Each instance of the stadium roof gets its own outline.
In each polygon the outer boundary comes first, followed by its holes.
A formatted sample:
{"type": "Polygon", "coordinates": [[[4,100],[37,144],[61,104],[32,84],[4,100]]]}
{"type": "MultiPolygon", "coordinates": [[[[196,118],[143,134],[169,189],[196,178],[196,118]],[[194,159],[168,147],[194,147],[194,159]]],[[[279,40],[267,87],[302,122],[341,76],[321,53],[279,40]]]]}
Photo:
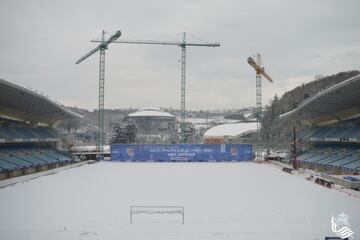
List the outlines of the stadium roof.
{"type": "Polygon", "coordinates": [[[52,124],[60,120],[68,118],[81,117],[83,116],[70,111],[63,106],[46,97],[41,94],[28,89],[17,85],[2,79],[0,79],[0,116],[23,121],[30,121],[36,123],[48,124],[52,124]]]}
{"type": "Polygon", "coordinates": [[[204,135],[206,137],[212,137],[229,136],[233,137],[250,131],[256,131],[257,127],[257,123],[255,122],[244,122],[242,123],[228,124],[224,124],[213,127],[206,131],[204,135]]]}
{"type": "Polygon", "coordinates": [[[129,117],[160,117],[175,118],[175,116],[167,112],[163,111],[159,108],[143,108],[133,113],[129,114],[129,117]]]}
{"type": "Polygon", "coordinates": [[[352,119],[360,117],[360,75],[355,76],[338,84],[332,86],[320,92],[314,96],[302,102],[296,109],[280,115],[280,118],[285,119],[299,120],[302,121],[319,125],[324,125],[352,119]]]}

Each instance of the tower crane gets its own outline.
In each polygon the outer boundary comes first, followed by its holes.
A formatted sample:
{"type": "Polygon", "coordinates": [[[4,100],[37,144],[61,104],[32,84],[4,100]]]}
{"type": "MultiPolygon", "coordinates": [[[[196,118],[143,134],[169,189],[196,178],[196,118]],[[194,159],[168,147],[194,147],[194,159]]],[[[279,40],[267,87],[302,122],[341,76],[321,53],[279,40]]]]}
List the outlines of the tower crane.
{"type": "Polygon", "coordinates": [[[264,68],[262,64],[261,55],[257,53],[256,57],[248,57],[247,61],[248,61],[249,65],[253,67],[255,69],[256,75],[256,100],[257,120],[257,141],[256,152],[257,158],[259,155],[259,145],[260,139],[259,141],[260,136],[259,131],[260,127],[259,124],[262,117],[262,89],[261,76],[264,76],[268,81],[273,82],[272,78],[266,73],[264,68]]]}
{"type": "Polygon", "coordinates": [[[98,112],[98,118],[97,141],[97,147],[98,155],[97,159],[102,161],[104,152],[104,97],[105,65],[105,50],[108,49],[108,45],[118,39],[121,35],[121,31],[118,31],[114,34],[107,40],[105,42],[105,31],[102,31],[102,38],[99,45],[95,48],[76,61],[76,65],[80,63],[94,54],[99,51],[100,52],[99,75],[99,89],[98,112]]]}
{"type": "MultiPolygon", "coordinates": [[[[183,33],[182,41],[170,41],[148,40],[127,40],[123,39],[115,41],[113,43],[136,44],[161,45],[170,45],[177,46],[181,48],[181,119],[180,123],[181,135],[181,143],[185,143],[186,139],[185,138],[185,125],[186,111],[185,107],[186,93],[186,46],[199,47],[219,47],[220,43],[216,42],[212,43],[195,43],[186,41],[186,32],[183,33]]],[[[90,42],[102,42],[97,40],[93,40],[90,42]]]]}

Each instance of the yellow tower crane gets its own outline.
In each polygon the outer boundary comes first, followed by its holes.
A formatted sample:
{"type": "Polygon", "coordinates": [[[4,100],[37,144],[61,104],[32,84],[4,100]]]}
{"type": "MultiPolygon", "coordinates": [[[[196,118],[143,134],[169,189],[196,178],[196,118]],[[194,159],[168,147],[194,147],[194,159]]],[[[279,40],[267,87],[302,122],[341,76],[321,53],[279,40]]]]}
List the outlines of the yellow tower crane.
{"type": "Polygon", "coordinates": [[[259,132],[260,128],[260,122],[262,118],[262,91],[261,80],[261,76],[264,76],[268,81],[273,82],[272,78],[266,73],[264,68],[262,65],[261,55],[257,53],[256,57],[252,56],[247,59],[248,62],[250,66],[251,66],[255,69],[256,75],[256,98],[257,128],[257,137],[256,154],[256,158],[260,157],[259,156],[259,148],[260,136],[259,132]]]}

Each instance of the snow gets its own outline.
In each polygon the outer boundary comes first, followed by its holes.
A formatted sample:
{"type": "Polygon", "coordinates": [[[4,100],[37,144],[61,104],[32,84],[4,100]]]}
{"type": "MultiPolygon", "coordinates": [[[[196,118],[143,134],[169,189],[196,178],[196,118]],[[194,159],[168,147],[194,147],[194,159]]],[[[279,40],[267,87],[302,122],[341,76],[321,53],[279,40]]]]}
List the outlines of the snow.
{"type": "Polygon", "coordinates": [[[213,136],[211,137],[220,136],[236,136],[243,133],[250,131],[255,131],[257,128],[257,123],[255,122],[244,122],[242,123],[228,124],[224,124],[216,126],[212,128],[205,132],[204,136],[213,136]]]}
{"type": "Polygon", "coordinates": [[[175,118],[176,117],[169,113],[168,113],[156,108],[145,108],[147,109],[142,109],[133,113],[129,114],[130,117],[165,117],[175,118]]]}
{"type": "Polygon", "coordinates": [[[337,215],[343,212],[349,215],[349,221],[356,238],[360,231],[360,200],[335,190],[325,188],[305,180],[301,176],[287,174],[275,167],[266,164],[248,163],[123,163],[103,162],[70,169],[0,189],[0,239],[90,239],[169,240],[248,239],[290,240],[319,239],[323,240],[325,236],[334,236],[331,231],[331,215],[337,215]],[[129,224],[129,209],[130,205],[177,205],[185,207],[185,225],[181,224],[181,217],[177,215],[136,215],[133,220],[133,224],[129,224]]]}
{"type": "MultiPolygon", "coordinates": [[[[89,152],[93,152],[97,150],[97,146],[93,145],[90,145],[86,146],[76,146],[72,147],[71,151],[81,151],[83,152],[87,151],[89,152]]],[[[105,145],[103,146],[104,148],[104,152],[110,152],[110,145],[105,145]]]]}
{"type": "Polygon", "coordinates": [[[213,117],[209,118],[186,118],[186,122],[189,122],[195,124],[202,124],[207,125],[212,123],[221,124],[226,124],[235,123],[239,122],[239,120],[229,119],[224,119],[224,117],[213,117]]]}

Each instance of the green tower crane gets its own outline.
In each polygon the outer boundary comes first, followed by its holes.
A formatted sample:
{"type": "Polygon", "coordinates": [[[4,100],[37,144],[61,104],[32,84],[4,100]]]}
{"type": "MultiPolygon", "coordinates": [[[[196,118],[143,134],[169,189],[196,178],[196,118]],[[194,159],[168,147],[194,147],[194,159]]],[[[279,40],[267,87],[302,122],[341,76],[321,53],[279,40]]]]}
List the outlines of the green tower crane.
{"type": "Polygon", "coordinates": [[[97,151],[98,153],[97,160],[102,160],[104,156],[104,100],[105,66],[105,50],[108,49],[108,45],[118,39],[121,35],[121,31],[118,31],[114,34],[107,40],[105,42],[105,31],[102,31],[102,38],[99,45],[95,48],[76,61],[76,65],[80,63],[95,53],[99,51],[100,52],[99,75],[99,85],[98,114],[98,118],[97,141],[97,151]]]}
{"type": "MultiPolygon", "coordinates": [[[[178,41],[144,40],[128,40],[122,39],[114,42],[114,43],[137,44],[160,45],[170,45],[177,46],[181,48],[181,109],[180,126],[181,132],[180,139],[182,143],[186,142],[185,132],[186,124],[185,126],[186,116],[186,111],[185,107],[186,99],[186,50],[187,46],[206,47],[220,47],[220,42],[206,43],[202,43],[186,42],[186,33],[184,32],[182,37],[182,41],[178,41]]],[[[102,42],[97,40],[93,40],[90,42],[102,42]]]]}

